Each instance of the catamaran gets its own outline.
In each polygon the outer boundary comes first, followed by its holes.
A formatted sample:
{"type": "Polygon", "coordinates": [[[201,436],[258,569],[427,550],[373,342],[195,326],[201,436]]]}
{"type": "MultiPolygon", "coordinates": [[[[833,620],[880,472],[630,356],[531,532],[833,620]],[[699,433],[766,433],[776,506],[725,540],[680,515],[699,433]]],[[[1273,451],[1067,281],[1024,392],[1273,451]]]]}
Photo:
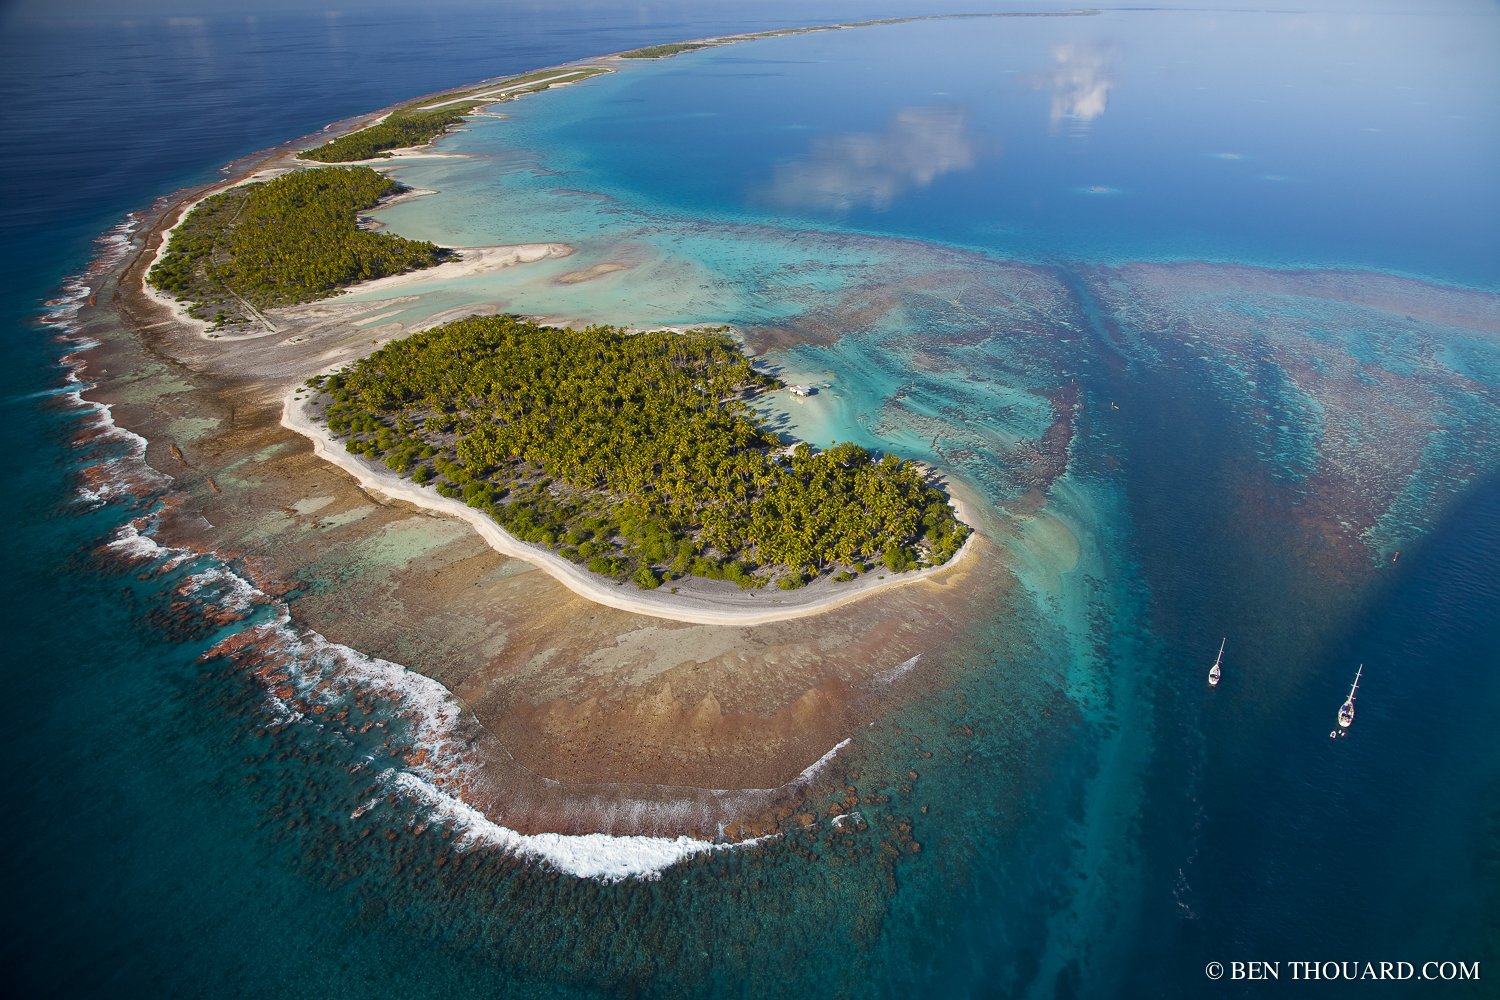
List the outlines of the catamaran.
{"type": "Polygon", "coordinates": [[[1341,729],[1348,729],[1353,722],[1355,713],[1354,702],[1359,681],[1362,674],[1362,664],[1360,664],[1355,679],[1348,697],[1339,709],[1338,716],[1338,724],[1341,729]]]}
{"type": "Polygon", "coordinates": [[[1227,637],[1221,640],[1221,647],[1217,657],[1208,674],[1208,682],[1210,686],[1215,686],[1219,683],[1221,675],[1221,667],[1222,657],[1227,637]]]}

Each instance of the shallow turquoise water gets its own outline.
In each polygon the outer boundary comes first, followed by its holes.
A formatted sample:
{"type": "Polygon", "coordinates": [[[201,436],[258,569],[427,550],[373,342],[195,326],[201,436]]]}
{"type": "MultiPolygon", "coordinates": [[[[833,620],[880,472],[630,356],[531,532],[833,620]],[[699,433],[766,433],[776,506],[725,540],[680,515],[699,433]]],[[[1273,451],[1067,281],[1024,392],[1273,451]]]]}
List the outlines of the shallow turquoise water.
{"type": "MultiPolygon", "coordinates": [[[[26,341],[13,407],[40,460],[17,471],[23,575],[12,579],[21,627],[6,678],[36,738],[35,766],[19,776],[7,959],[31,991],[367,995],[617,994],[1202,996],[1209,960],[1490,960],[1500,931],[1496,827],[1500,753],[1490,733],[1500,649],[1500,424],[1493,298],[1464,320],[1447,289],[1405,282],[1380,307],[1352,302],[1382,278],[1360,274],[1299,292],[1248,271],[1101,267],[1139,260],[1362,267],[1458,286],[1497,287],[1495,17],[1482,9],[1455,16],[1382,18],[1135,12],[1062,19],[939,22],[778,39],[683,57],[512,104],[440,146],[472,157],[410,166],[403,179],[444,193],[379,213],[395,231],[468,245],[566,240],[576,255],[438,288],[420,311],[478,302],[568,319],[638,323],[729,321],[756,339],[777,328],[817,335],[768,359],[830,388],[782,408],[786,429],[820,443],[850,438],[939,463],[981,492],[1017,575],[984,623],[953,634],[954,680],[862,733],[839,764],[892,800],[860,835],[804,838],[690,862],[653,881],[601,886],[407,833],[424,809],[405,800],[352,819],[375,786],[336,733],[268,722],[258,688],[228,665],[195,661],[217,633],[178,634],[160,624],[168,593],[201,565],[145,579],[88,553],[137,507],[126,498],[94,511],[66,500],[72,471],[126,445],[69,450],[79,417],[21,395],[53,382],[53,348],[26,341]],[[1339,519],[1351,521],[1376,582],[1358,593],[1326,592],[1339,519]],[[1077,403],[1061,476],[1023,451],[1067,413],[1077,403]],[[1361,659],[1367,682],[1353,736],[1330,742],[1332,715],[1361,659]],[[1209,693],[1202,679],[1218,636],[1230,635],[1225,683],[1209,693]],[[893,826],[909,820],[922,852],[893,858],[884,849],[893,826]],[[573,286],[554,278],[609,260],[628,269],[573,286]],[[1038,478],[1047,484],[1044,516],[1025,515],[1038,478]]],[[[591,29],[582,14],[567,58],[700,30],[591,29]]],[[[83,257],[78,235],[33,265],[28,301],[83,257]]],[[[373,18],[363,40],[403,52],[414,26],[373,18]]],[[[297,52],[337,52],[337,36],[286,31],[297,52]]],[[[460,82],[411,72],[389,98],[460,82]]],[[[314,124],[286,108],[258,144],[314,124]]],[[[102,229],[121,209],[102,201],[71,210],[102,229]]],[[[208,41],[232,48],[240,26],[210,22],[208,41]]],[[[482,58],[466,31],[434,48],[482,58]]],[[[184,178],[141,174],[137,200],[184,178]]]]}
{"type": "Polygon", "coordinates": [[[620,233],[649,218],[751,222],[895,234],[974,247],[1021,259],[1220,259],[1278,264],[1374,266],[1494,288],[1497,242],[1490,221],[1500,209],[1491,171],[1499,154],[1485,95],[1500,87],[1500,71],[1485,57],[1492,29],[1487,18],[1369,18],[1220,13],[1210,16],[1144,12],[1088,18],[961,19],[773,39],[624,68],[611,78],[506,109],[510,122],[482,121],[449,149],[503,152],[502,164],[436,168],[485,202],[446,213],[412,205],[392,218],[430,216],[432,227],[463,243],[486,243],[500,221],[523,242],[542,237],[534,222],[556,222],[579,234],[620,233]],[[528,196],[537,209],[500,214],[505,199],[528,196]],[[529,161],[546,173],[517,177],[502,165],[529,161]],[[578,197],[577,188],[616,199],[615,205],[578,197]]]}

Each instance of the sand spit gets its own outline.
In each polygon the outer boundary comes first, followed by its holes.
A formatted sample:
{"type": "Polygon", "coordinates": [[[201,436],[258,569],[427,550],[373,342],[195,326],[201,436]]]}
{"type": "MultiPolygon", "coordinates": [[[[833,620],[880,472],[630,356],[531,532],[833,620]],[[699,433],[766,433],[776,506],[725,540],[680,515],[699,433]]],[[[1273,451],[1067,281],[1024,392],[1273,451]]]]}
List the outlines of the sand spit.
{"type": "Polygon", "coordinates": [[[452,281],[480,274],[493,272],[520,264],[567,257],[574,252],[574,248],[565,243],[537,243],[508,246],[453,248],[458,255],[456,259],[431,267],[377,279],[351,287],[348,291],[362,293],[379,293],[431,283],[452,281]]]}

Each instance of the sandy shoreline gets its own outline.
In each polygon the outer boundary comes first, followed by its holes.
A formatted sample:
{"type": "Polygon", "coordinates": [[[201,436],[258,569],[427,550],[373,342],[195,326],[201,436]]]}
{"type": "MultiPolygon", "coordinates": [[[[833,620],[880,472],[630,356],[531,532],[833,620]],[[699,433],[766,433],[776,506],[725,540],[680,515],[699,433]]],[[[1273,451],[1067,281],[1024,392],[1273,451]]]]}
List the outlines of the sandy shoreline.
{"type": "MultiPolygon", "coordinates": [[[[451,281],[527,263],[570,256],[575,249],[567,243],[546,243],[469,247],[441,247],[456,254],[456,258],[431,267],[421,268],[369,281],[341,290],[328,298],[335,301],[350,291],[379,292],[432,281],[451,281]]],[[[296,167],[273,167],[209,189],[200,196],[180,206],[171,225],[163,230],[160,243],[148,266],[142,270],[140,291],[146,297],[171,312],[173,320],[206,340],[229,342],[255,339],[289,333],[246,302],[256,321],[247,331],[229,327],[215,330],[209,322],[191,316],[184,302],[153,287],[146,278],[166,255],[173,234],[195,208],[206,200],[233,188],[271,179],[291,171],[296,167]]],[[[378,207],[383,208],[401,201],[438,193],[423,189],[409,189],[382,201],[378,207]]]]}
{"type": "MultiPolygon", "coordinates": [[[[519,540],[482,512],[350,454],[309,412],[311,400],[293,390],[284,398],[282,425],[312,441],[315,455],[352,475],[364,489],[466,521],[496,552],[531,563],[580,597],[622,611],[691,624],[739,626],[760,625],[819,615],[877,593],[914,584],[930,582],[957,569],[974,550],[975,529],[954,556],[942,565],[897,575],[871,571],[850,582],[837,584],[824,580],[786,596],[786,592],[742,591],[720,581],[695,581],[698,588],[714,583],[719,593],[648,591],[608,582],[543,547],[519,540]]],[[[959,519],[972,528],[975,520],[959,499],[949,498],[959,519]]]]}

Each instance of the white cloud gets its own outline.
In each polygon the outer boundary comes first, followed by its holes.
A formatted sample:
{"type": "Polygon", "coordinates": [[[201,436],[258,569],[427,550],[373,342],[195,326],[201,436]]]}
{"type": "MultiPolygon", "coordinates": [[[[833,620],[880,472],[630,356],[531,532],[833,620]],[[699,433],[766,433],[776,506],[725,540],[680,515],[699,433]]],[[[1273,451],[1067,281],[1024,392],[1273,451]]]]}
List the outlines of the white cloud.
{"type": "Polygon", "coordinates": [[[1103,115],[1107,108],[1110,91],[1114,87],[1113,70],[1114,49],[1094,45],[1069,43],[1057,46],[1052,52],[1052,65],[1043,73],[1033,78],[1034,87],[1049,91],[1051,96],[1050,121],[1054,130],[1066,119],[1084,126],[1103,115]]]}
{"type": "Polygon", "coordinates": [[[778,206],[845,212],[858,208],[885,209],[908,190],[927,187],[944,174],[973,167],[976,161],[975,148],[967,133],[967,118],[960,110],[944,108],[908,108],[897,113],[882,134],[850,133],[816,141],[807,156],[776,168],[770,183],[761,192],[763,199],[778,206]]]}

